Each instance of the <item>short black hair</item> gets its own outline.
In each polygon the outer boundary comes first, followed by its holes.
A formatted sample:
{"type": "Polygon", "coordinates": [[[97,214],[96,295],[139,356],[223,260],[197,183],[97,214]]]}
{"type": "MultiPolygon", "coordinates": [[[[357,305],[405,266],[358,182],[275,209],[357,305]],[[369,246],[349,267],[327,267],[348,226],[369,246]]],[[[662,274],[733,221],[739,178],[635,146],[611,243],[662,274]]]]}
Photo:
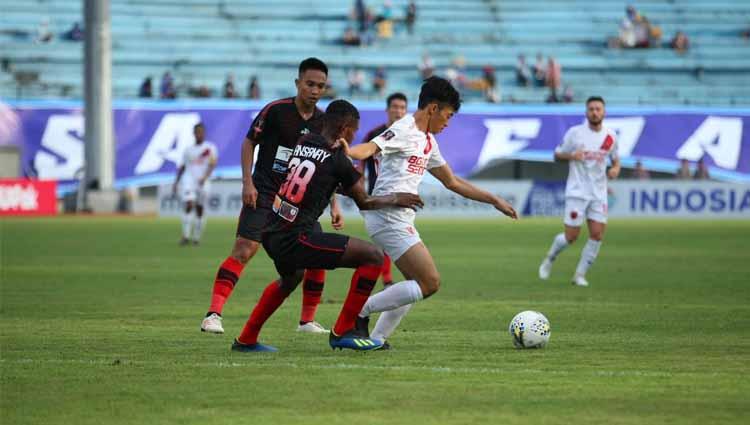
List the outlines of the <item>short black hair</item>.
{"type": "Polygon", "coordinates": [[[402,100],[406,103],[408,104],[407,96],[400,92],[395,92],[388,96],[386,104],[387,107],[390,107],[392,101],[395,100],[402,100]]]}
{"type": "Polygon", "coordinates": [[[441,106],[451,106],[456,113],[460,109],[461,101],[459,93],[448,80],[437,76],[433,76],[424,80],[419,96],[418,107],[421,110],[431,103],[436,102],[441,106]]]}
{"type": "Polygon", "coordinates": [[[195,124],[193,128],[194,133],[198,128],[205,128],[204,124],[202,122],[198,122],[200,123],[195,124]]]}
{"type": "Polygon", "coordinates": [[[337,134],[344,126],[349,125],[351,122],[360,120],[360,114],[356,107],[346,100],[340,99],[330,103],[326,109],[323,121],[323,125],[330,133],[337,134]]]}
{"type": "Polygon", "coordinates": [[[590,96],[586,101],[586,105],[587,105],[592,102],[596,101],[600,102],[604,105],[606,105],[605,101],[604,100],[601,96],[590,96]]]}
{"type": "Polygon", "coordinates": [[[300,63],[298,72],[301,76],[306,70],[317,70],[323,72],[327,77],[328,73],[328,67],[324,62],[319,59],[314,57],[311,57],[304,60],[300,63]]]}

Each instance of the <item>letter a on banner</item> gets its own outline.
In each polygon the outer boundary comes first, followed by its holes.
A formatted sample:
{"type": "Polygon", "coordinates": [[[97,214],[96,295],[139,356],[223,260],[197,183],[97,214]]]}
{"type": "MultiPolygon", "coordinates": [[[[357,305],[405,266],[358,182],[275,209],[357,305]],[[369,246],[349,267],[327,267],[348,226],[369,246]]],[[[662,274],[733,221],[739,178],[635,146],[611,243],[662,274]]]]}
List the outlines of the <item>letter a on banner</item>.
{"type": "Polygon", "coordinates": [[[157,129],[151,139],[144,153],[135,168],[135,174],[144,174],[159,171],[166,160],[177,164],[180,162],[180,155],[184,150],[195,142],[193,132],[193,126],[201,121],[199,113],[166,113],[162,119],[157,129]]]}
{"type": "Polygon", "coordinates": [[[731,170],[736,170],[740,155],[743,122],[741,118],[709,116],[687,140],[676,153],[677,158],[697,161],[707,153],[719,167],[731,170]]]}

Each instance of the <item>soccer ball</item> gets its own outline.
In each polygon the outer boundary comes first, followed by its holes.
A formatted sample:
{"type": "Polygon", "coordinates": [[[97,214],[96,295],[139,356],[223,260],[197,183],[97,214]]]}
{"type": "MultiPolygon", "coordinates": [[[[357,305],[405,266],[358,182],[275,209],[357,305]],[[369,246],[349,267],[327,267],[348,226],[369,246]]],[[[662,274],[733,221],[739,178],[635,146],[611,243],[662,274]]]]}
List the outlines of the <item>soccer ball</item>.
{"type": "Polygon", "coordinates": [[[516,348],[542,348],[548,343],[550,336],[550,325],[548,320],[542,313],[535,311],[523,311],[515,316],[510,323],[509,328],[509,332],[513,340],[513,343],[516,348]]]}

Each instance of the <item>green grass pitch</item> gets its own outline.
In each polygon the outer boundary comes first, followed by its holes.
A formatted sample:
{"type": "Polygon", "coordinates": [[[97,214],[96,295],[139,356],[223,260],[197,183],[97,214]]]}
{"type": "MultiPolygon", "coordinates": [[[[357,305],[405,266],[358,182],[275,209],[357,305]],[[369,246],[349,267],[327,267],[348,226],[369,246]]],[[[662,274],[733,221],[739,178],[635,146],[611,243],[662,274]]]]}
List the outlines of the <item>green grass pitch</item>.
{"type": "MultiPolygon", "coordinates": [[[[302,291],[295,293],[268,322],[260,340],[279,347],[278,354],[255,355],[229,352],[232,339],[238,334],[262,289],[275,277],[269,258],[262,252],[248,265],[224,312],[226,334],[219,336],[199,333],[217,266],[229,253],[236,221],[211,219],[201,247],[178,247],[179,222],[164,219],[74,217],[68,218],[0,220],[0,402],[2,424],[465,424],[692,424],[747,423],[750,419],[750,221],[611,220],[600,255],[589,274],[590,288],[572,287],[569,283],[584,241],[561,254],[548,283],[536,279],[538,264],[561,225],[560,219],[490,219],[455,221],[423,220],[417,224],[442,273],[442,291],[415,307],[391,340],[395,350],[371,353],[331,352],[326,337],[295,333],[302,291]],[[552,337],[544,350],[514,350],[506,328],[513,315],[528,308],[543,311],[551,321],[552,337]]],[[[334,321],[348,286],[351,270],[330,271],[317,320],[329,327],[334,321]]],[[[364,237],[362,221],[348,220],[346,232],[364,237]]]]}

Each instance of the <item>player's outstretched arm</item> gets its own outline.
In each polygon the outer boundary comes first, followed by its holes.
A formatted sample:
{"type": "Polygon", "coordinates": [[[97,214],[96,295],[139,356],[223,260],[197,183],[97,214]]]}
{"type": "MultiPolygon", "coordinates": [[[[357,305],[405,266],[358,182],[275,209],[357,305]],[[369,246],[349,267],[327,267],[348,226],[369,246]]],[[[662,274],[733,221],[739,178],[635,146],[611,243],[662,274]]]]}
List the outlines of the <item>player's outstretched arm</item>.
{"type": "Polygon", "coordinates": [[[338,139],[337,141],[340,145],[346,155],[351,158],[357,160],[363,160],[372,156],[381,151],[378,145],[372,142],[361,143],[352,147],[343,139],[338,139]]]}
{"type": "Polygon", "coordinates": [[[360,210],[372,210],[393,207],[397,207],[410,208],[415,210],[424,206],[423,202],[418,194],[404,193],[397,193],[381,196],[369,196],[365,190],[363,182],[365,179],[361,178],[355,184],[346,191],[346,194],[354,200],[360,210]]]}
{"type": "Polygon", "coordinates": [[[448,189],[466,198],[492,205],[499,211],[508,216],[514,219],[518,218],[517,213],[510,203],[505,200],[486,191],[474,185],[468,181],[454,174],[448,163],[441,166],[429,169],[429,172],[440,181],[448,189]]]}
{"type": "Polygon", "coordinates": [[[242,181],[243,185],[242,192],[242,196],[243,204],[249,205],[253,208],[255,208],[258,195],[257,189],[255,188],[252,176],[252,172],[255,147],[255,142],[246,137],[242,144],[241,156],[242,176],[242,181]]]}

